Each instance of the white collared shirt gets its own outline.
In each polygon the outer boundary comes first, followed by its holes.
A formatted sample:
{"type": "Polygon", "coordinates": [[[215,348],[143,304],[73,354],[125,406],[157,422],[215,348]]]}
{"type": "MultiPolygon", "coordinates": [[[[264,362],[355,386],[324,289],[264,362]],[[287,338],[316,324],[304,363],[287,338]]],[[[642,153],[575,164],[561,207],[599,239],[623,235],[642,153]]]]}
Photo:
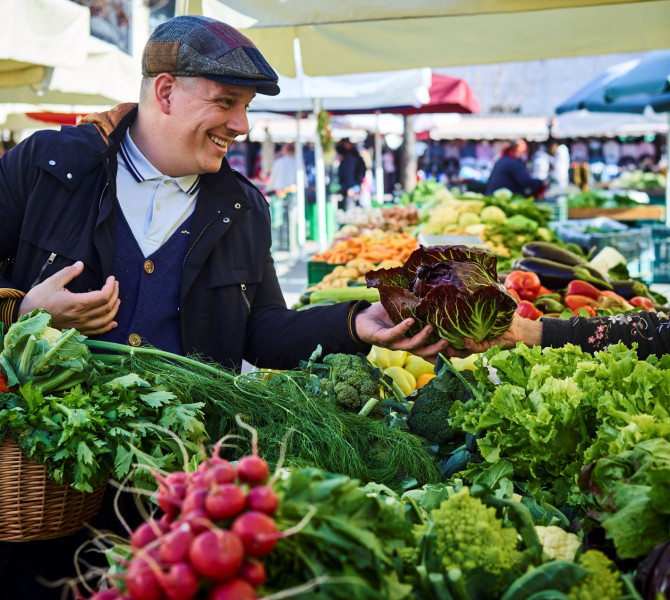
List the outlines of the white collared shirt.
{"type": "Polygon", "coordinates": [[[200,175],[189,175],[173,178],[164,175],[151,164],[135,145],[127,131],[120,147],[116,181],[118,201],[128,224],[145,257],[150,255],[166,242],[184,220],[193,213],[200,184],[200,175]]]}

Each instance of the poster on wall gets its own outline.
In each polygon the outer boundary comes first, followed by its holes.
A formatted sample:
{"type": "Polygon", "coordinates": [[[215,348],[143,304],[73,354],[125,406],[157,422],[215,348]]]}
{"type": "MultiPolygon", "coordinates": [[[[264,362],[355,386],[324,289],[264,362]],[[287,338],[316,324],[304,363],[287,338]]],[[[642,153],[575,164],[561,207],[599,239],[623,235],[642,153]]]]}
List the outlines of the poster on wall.
{"type": "Polygon", "coordinates": [[[104,41],[116,45],[124,52],[128,54],[132,54],[132,37],[131,33],[133,0],[73,0],[78,3],[89,8],[91,13],[91,34],[104,41]]]}

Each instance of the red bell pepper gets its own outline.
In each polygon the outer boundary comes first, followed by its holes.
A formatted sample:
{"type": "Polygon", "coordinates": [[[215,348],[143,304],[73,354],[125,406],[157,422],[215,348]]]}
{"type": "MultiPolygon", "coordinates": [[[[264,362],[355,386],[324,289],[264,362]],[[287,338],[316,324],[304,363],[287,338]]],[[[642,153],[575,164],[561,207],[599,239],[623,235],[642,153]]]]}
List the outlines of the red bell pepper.
{"type": "Polygon", "coordinates": [[[592,306],[586,305],[578,307],[572,310],[573,316],[581,316],[578,311],[582,310],[586,311],[589,316],[589,317],[593,317],[597,316],[595,310],[592,306]]]}
{"type": "Polygon", "coordinates": [[[515,270],[510,273],[505,280],[505,285],[507,289],[514,289],[518,294],[522,300],[531,300],[536,298],[541,287],[540,279],[536,273],[523,271],[519,270],[515,270]]]}
{"type": "Polygon", "coordinates": [[[598,301],[586,296],[574,294],[564,296],[563,302],[568,308],[573,309],[577,309],[584,306],[589,306],[593,307],[598,306],[598,301]]]}
{"type": "Polygon", "coordinates": [[[507,292],[507,293],[514,298],[518,305],[521,301],[521,298],[516,290],[509,288],[508,287],[507,292]]]}
{"type": "Polygon", "coordinates": [[[535,320],[543,316],[543,313],[530,302],[526,300],[522,300],[519,304],[515,312],[524,318],[535,320]]]}
{"type": "Polygon", "coordinates": [[[552,291],[545,287],[546,286],[541,285],[537,293],[537,296],[540,296],[549,294],[553,293],[552,291]]]}
{"type": "Polygon", "coordinates": [[[566,296],[571,295],[575,295],[584,296],[596,300],[600,297],[601,291],[591,284],[585,281],[577,280],[573,280],[568,285],[565,294],[566,296]]]}
{"type": "Polygon", "coordinates": [[[0,374],[0,393],[4,393],[9,392],[9,388],[7,386],[7,381],[5,376],[1,371],[0,374]]]}
{"type": "Polygon", "coordinates": [[[645,311],[652,312],[656,312],[656,309],[654,308],[653,301],[649,298],[641,296],[636,296],[627,301],[633,306],[638,307],[642,307],[645,311]]]}

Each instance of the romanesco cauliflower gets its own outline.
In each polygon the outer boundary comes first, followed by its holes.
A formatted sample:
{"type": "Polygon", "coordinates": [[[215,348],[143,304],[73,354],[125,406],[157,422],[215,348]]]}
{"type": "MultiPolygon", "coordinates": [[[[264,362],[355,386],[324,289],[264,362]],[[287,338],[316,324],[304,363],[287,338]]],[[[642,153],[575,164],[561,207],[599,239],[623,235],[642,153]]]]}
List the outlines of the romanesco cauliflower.
{"type": "Polygon", "coordinates": [[[621,597],[623,588],[619,573],[614,565],[602,552],[595,550],[589,550],[580,556],[579,563],[590,572],[571,589],[568,595],[568,600],[617,600],[621,597]]]}
{"type": "MultiPolygon", "coordinates": [[[[445,570],[456,568],[465,573],[480,568],[489,573],[496,575],[520,570],[523,563],[523,556],[518,547],[518,534],[514,528],[505,528],[501,519],[497,518],[495,509],[487,506],[480,500],[471,496],[468,488],[463,488],[448,499],[442,502],[439,508],[431,511],[430,516],[435,523],[437,550],[442,553],[445,570]]],[[[415,535],[419,538],[426,532],[427,524],[415,526],[415,535]]]]}

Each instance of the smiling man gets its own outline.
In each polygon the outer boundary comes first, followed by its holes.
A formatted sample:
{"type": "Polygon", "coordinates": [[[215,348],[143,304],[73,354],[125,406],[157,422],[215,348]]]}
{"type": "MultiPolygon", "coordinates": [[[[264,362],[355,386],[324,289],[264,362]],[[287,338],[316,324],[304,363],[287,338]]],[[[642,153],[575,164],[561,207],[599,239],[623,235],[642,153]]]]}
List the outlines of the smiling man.
{"type": "MultiPolygon", "coordinates": [[[[395,327],[380,304],[345,303],[298,312],[287,309],[271,258],[270,212],[266,199],[252,184],[229,166],[225,157],[232,140],[248,132],[247,109],[255,94],[278,94],[277,76],[255,46],[231,26],[205,17],[183,15],[156,27],[144,49],[142,64],[143,76],[139,104],[124,104],[106,112],[87,116],[78,126],[36,133],[0,158],[0,322],[6,327],[37,307],[49,311],[54,328],[75,328],[89,336],[137,346],[147,344],[180,354],[197,353],[230,368],[240,368],[242,360],[276,369],[295,367],[321,344],[325,353],[367,351],[371,343],[432,356],[446,344],[425,345],[432,328],[407,338],[411,318],[395,327]]],[[[0,596],[10,598],[60,598],[61,589],[43,587],[37,580],[55,581],[74,576],[73,555],[84,534],[67,538],[18,544],[0,543],[0,596]]]]}
{"type": "Polygon", "coordinates": [[[0,158],[0,262],[10,266],[0,281],[0,319],[7,327],[20,316],[40,307],[50,312],[54,328],[74,327],[88,336],[134,345],[148,344],[180,354],[197,353],[230,368],[239,368],[244,358],[251,363],[279,369],[295,367],[321,343],[325,353],[365,351],[372,343],[434,356],[442,345],[426,346],[430,328],[412,337],[405,336],[412,321],[394,326],[380,304],[346,303],[299,312],[287,309],[271,259],[270,213],[264,196],[224,159],[232,141],[248,132],[247,109],[256,94],[278,95],[277,75],[251,41],[229,25],[201,16],[180,16],[159,25],[150,36],[142,56],[143,77],[139,104],[123,104],[108,112],[86,116],[78,126],[37,133],[0,158]]]}

